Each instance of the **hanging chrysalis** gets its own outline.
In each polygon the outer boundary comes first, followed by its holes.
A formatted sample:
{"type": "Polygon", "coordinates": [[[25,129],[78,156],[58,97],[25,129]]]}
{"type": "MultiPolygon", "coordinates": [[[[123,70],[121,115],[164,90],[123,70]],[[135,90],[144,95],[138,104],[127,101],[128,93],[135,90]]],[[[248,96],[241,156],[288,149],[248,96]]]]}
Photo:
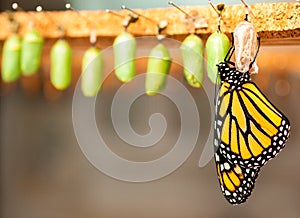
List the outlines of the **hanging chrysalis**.
{"type": "Polygon", "coordinates": [[[197,11],[193,10],[189,12],[186,12],[172,1],[167,2],[181,12],[185,14],[185,18],[187,26],[187,28],[191,34],[184,39],[181,46],[181,50],[183,62],[184,72],[184,76],[188,84],[193,87],[198,88],[202,86],[204,70],[204,47],[201,38],[195,35],[195,30],[202,28],[207,28],[208,25],[206,21],[203,17],[199,17],[197,11]]]}
{"type": "Polygon", "coordinates": [[[16,81],[19,77],[21,73],[20,63],[21,51],[21,39],[18,34],[15,33],[5,40],[2,52],[2,80],[5,82],[12,82],[16,81]]]}
{"type": "Polygon", "coordinates": [[[50,76],[51,82],[55,88],[59,90],[63,90],[67,88],[70,84],[72,75],[71,71],[72,57],[72,53],[71,48],[68,42],[64,39],[60,39],[52,46],[51,51],[51,67],[50,76]]]}
{"type": "Polygon", "coordinates": [[[209,79],[214,83],[219,82],[217,77],[218,73],[218,71],[217,64],[224,60],[225,57],[230,47],[230,42],[227,36],[223,33],[219,31],[217,31],[208,37],[206,44],[207,60],[207,71],[209,79]]]}
{"type": "Polygon", "coordinates": [[[167,48],[163,45],[161,41],[165,36],[161,34],[163,30],[167,27],[168,23],[164,20],[163,20],[158,23],[157,24],[158,31],[157,38],[159,42],[159,44],[154,47],[151,51],[149,55],[147,66],[147,71],[145,85],[146,94],[150,96],[156,94],[164,89],[166,85],[167,77],[168,74],[170,69],[171,63],[171,57],[169,52],[167,48]]]}
{"type": "Polygon", "coordinates": [[[103,60],[102,55],[100,49],[97,48],[95,44],[96,42],[96,37],[95,32],[91,32],[91,47],[87,50],[85,52],[83,56],[82,64],[82,68],[81,87],[82,91],[85,96],[88,97],[96,96],[100,89],[102,80],[103,72],[103,60]]]}
{"type": "Polygon", "coordinates": [[[28,76],[32,75],[37,72],[40,66],[43,44],[44,40],[40,33],[35,29],[33,28],[33,24],[31,23],[29,29],[24,36],[22,43],[21,60],[21,68],[22,74],[28,76]]]}
{"type": "Polygon", "coordinates": [[[234,39],[235,51],[236,69],[241,72],[245,72],[249,71],[251,74],[254,73],[258,73],[258,67],[255,61],[254,62],[253,61],[255,57],[258,46],[257,35],[255,28],[253,24],[247,21],[242,21],[242,22],[238,24],[234,31],[234,39]],[[253,63],[252,67],[252,68],[249,67],[251,63],[252,61],[253,63]]]}
{"type": "Polygon", "coordinates": [[[152,49],[149,55],[148,63],[147,67],[146,84],[146,94],[149,95],[154,95],[161,91],[165,88],[166,84],[166,80],[171,64],[171,57],[167,48],[161,43],[160,42],[157,46],[152,49]]]}
{"type": "Polygon", "coordinates": [[[223,61],[227,53],[230,48],[230,41],[227,36],[223,33],[221,32],[220,28],[221,16],[222,12],[224,9],[225,5],[223,4],[218,4],[216,9],[211,2],[210,3],[213,8],[217,13],[219,17],[219,19],[218,30],[214,33],[209,36],[206,43],[207,63],[207,71],[209,79],[214,83],[219,83],[218,72],[217,64],[218,64],[223,61]]]}
{"type": "Polygon", "coordinates": [[[19,23],[15,20],[12,12],[7,12],[8,17],[9,21],[9,27],[13,33],[13,34],[6,39],[3,46],[2,53],[2,67],[1,71],[2,71],[1,75],[4,82],[13,82],[17,80],[20,76],[21,72],[20,64],[21,52],[21,39],[17,33],[19,28],[19,23]]]}
{"type": "Polygon", "coordinates": [[[201,87],[203,80],[203,75],[204,67],[203,58],[204,52],[203,43],[201,39],[197,36],[194,34],[192,34],[187,37],[186,37],[181,46],[181,50],[184,68],[184,75],[189,85],[190,85],[197,88],[201,87]]]}
{"type": "Polygon", "coordinates": [[[128,82],[132,80],[134,78],[135,74],[135,63],[136,45],[136,41],[133,35],[127,32],[127,29],[130,24],[135,22],[138,20],[138,16],[132,15],[134,14],[129,14],[129,15],[125,17],[122,24],[124,28],[124,31],[117,36],[113,44],[114,56],[115,75],[116,75],[119,80],[123,82],[128,82]]]}
{"type": "Polygon", "coordinates": [[[125,31],[118,35],[113,44],[114,54],[114,59],[115,73],[118,79],[123,82],[128,82],[132,80],[135,75],[135,63],[136,45],[136,41],[133,35],[125,31]]]}

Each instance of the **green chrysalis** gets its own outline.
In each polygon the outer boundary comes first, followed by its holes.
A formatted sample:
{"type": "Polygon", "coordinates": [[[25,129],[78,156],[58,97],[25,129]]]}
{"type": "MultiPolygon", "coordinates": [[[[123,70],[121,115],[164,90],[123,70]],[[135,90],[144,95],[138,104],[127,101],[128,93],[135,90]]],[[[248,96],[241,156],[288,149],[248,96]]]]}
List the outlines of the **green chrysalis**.
{"type": "Polygon", "coordinates": [[[86,97],[91,97],[97,95],[98,92],[101,86],[102,77],[103,73],[103,60],[101,52],[98,48],[92,46],[85,52],[83,57],[82,64],[81,88],[83,93],[86,97]]]}
{"type": "Polygon", "coordinates": [[[127,82],[133,79],[133,78],[135,74],[135,61],[136,45],[136,41],[133,35],[125,31],[122,32],[122,33],[118,35],[113,44],[114,54],[114,59],[115,73],[118,79],[123,82],[127,82]]]}
{"type": "Polygon", "coordinates": [[[66,40],[62,39],[59,39],[53,46],[51,49],[51,69],[50,76],[51,82],[55,88],[59,90],[63,90],[67,88],[70,85],[71,81],[72,74],[71,70],[72,58],[72,53],[71,48],[69,44],[66,40]]]}
{"type": "Polygon", "coordinates": [[[40,33],[36,30],[34,29],[30,29],[25,35],[22,41],[21,62],[21,68],[22,74],[28,76],[32,75],[37,72],[40,66],[43,44],[44,40],[40,33]]]}
{"type": "Polygon", "coordinates": [[[146,94],[149,95],[154,95],[161,91],[165,88],[167,75],[169,72],[171,64],[171,57],[168,50],[167,49],[163,44],[159,43],[157,46],[152,49],[149,56],[147,68],[146,83],[146,94]]]}
{"type": "Polygon", "coordinates": [[[204,67],[203,57],[204,53],[203,43],[201,39],[197,36],[193,34],[192,34],[187,37],[186,37],[181,46],[181,50],[182,54],[184,69],[184,75],[189,85],[190,85],[197,88],[201,87],[203,81],[204,67]]]}
{"type": "Polygon", "coordinates": [[[223,33],[219,31],[214,32],[216,33],[211,34],[207,40],[206,44],[207,60],[207,68],[208,76],[213,83],[219,83],[219,77],[217,80],[218,70],[216,65],[223,61],[230,47],[230,42],[227,36],[223,33]]]}
{"type": "Polygon", "coordinates": [[[12,82],[16,81],[19,77],[21,73],[20,63],[21,53],[21,38],[16,34],[14,34],[5,40],[2,53],[2,80],[5,82],[12,82]]]}

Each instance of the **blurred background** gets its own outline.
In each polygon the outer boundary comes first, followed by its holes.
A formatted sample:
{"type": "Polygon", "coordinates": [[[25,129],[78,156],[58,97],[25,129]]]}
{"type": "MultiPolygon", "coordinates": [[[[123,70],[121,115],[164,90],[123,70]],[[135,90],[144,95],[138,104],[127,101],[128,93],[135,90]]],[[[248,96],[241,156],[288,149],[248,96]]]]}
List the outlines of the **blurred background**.
{"type": "MultiPolygon", "coordinates": [[[[110,9],[119,10],[122,4],[124,4],[129,7],[134,8],[140,8],[144,9],[151,8],[160,8],[171,7],[168,5],[168,1],[161,0],[149,1],[123,0],[112,0],[108,1],[90,0],[85,1],[79,0],[71,0],[67,1],[61,0],[50,0],[52,1],[44,0],[20,0],[16,1],[10,0],[1,0],[0,4],[1,10],[5,10],[10,9],[12,2],[18,2],[23,9],[28,10],[35,10],[36,5],[43,5],[45,10],[65,10],[65,2],[70,2],[75,9],[82,10],[101,10],[110,9]]],[[[176,0],[175,3],[179,5],[185,6],[192,5],[206,5],[208,4],[206,0],[176,0]]],[[[278,0],[268,0],[264,1],[260,0],[248,0],[247,3],[251,4],[261,2],[293,2],[293,0],[282,1],[278,0]]],[[[219,3],[222,2],[228,5],[240,4],[240,0],[225,0],[223,1],[213,1],[214,5],[219,3]]]]}
{"type": "MultiPolygon", "coordinates": [[[[116,180],[105,175],[92,166],[86,158],[77,143],[72,124],[72,104],[73,90],[81,72],[80,65],[82,56],[89,44],[72,41],[73,59],[73,79],[71,88],[63,92],[56,91],[49,83],[49,50],[54,41],[50,39],[45,45],[43,52],[42,66],[38,75],[28,78],[22,78],[17,83],[9,84],[1,83],[0,106],[1,191],[0,218],[42,218],[123,217],[133,218],[150,217],[187,217],[191,218],[202,217],[222,218],[227,217],[283,217],[296,218],[300,216],[300,174],[299,170],[300,140],[299,96],[300,90],[300,41],[295,40],[291,43],[275,46],[276,42],[263,46],[258,56],[259,74],[252,77],[264,93],[291,121],[291,136],[285,148],[278,156],[262,169],[251,197],[245,204],[238,206],[230,206],[222,195],[217,178],[214,161],[210,161],[205,167],[199,168],[198,163],[209,133],[210,123],[210,110],[205,91],[189,87],[183,77],[182,66],[173,62],[170,74],[179,80],[189,90],[197,104],[201,125],[197,144],[192,154],[182,166],[170,175],[155,181],[144,183],[130,183],[116,180]]],[[[165,116],[168,126],[165,136],[155,146],[145,149],[137,149],[122,141],[114,131],[110,116],[110,108],[114,94],[122,84],[116,78],[112,72],[105,81],[101,91],[97,98],[96,115],[99,130],[112,151],[125,158],[135,161],[144,161],[156,159],[170,150],[177,139],[180,128],[180,119],[178,110],[172,101],[161,95],[150,97],[143,95],[132,105],[130,112],[130,120],[133,127],[139,134],[145,134],[149,131],[148,120],[151,114],[158,112],[165,116]]],[[[87,1],[91,4],[84,3],[83,9],[117,8],[124,3],[134,8],[168,7],[164,1],[109,1],[87,1]],[[93,3],[98,6],[92,8],[93,3]]],[[[32,9],[38,4],[43,4],[46,9],[64,9],[63,1],[25,1],[19,1],[23,9],[32,9]]],[[[137,74],[146,72],[147,58],[137,60],[137,74]]],[[[178,5],[207,4],[203,1],[178,1],[178,5]]],[[[5,10],[11,2],[1,0],[1,9],[5,10]]],[[[107,55],[107,65],[113,65],[113,56],[107,55]]],[[[150,42],[143,48],[150,51],[154,42],[150,42]]],[[[179,49],[174,46],[172,55],[179,55],[179,49]]],[[[214,86],[206,80],[209,87],[207,91],[214,91],[214,86]]],[[[83,1],[74,1],[74,6],[79,8],[83,1]]],[[[135,91],[128,89],[128,96],[135,91]]],[[[1,48],[4,42],[0,42],[1,48]]]]}

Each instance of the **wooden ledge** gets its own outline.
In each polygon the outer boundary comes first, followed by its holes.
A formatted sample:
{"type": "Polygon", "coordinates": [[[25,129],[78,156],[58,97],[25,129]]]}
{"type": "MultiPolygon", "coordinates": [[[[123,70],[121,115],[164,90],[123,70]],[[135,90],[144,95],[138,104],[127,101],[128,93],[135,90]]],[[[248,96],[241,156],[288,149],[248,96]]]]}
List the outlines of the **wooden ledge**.
{"type": "MultiPolygon", "coordinates": [[[[110,41],[123,30],[121,25],[122,19],[104,11],[80,11],[79,13],[74,11],[56,11],[54,12],[15,12],[15,18],[20,24],[20,35],[24,34],[30,21],[34,22],[36,27],[45,38],[58,38],[62,34],[57,29],[57,24],[61,24],[65,27],[67,37],[76,38],[83,38],[88,37],[90,33],[90,29],[95,29],[98,37],[105,38],[110,41]]],[[[255,18],[251,19],[257,29],[259,35],[264,43],[270,39],[275,39],[280,40],[291,39],[295,42],[299,42],[300,38],[300,2],[294,2],[292,3],[260,3],[251,5],[251,11],[255,14],[255,18]]],[[[170,37],[182,40],[188,33],[185,21],[185,15],[174,8],[163,8],[159,9],[136,10],[139,12],[155,20],[167,20],[169,24],[166,30],[166,34],[170,37]]],[[[235,5],[231,6],[226,6],[223,16],[222,32],[229,34],[233,31],[237,24],[244,19],[245,8],[241,5],[235,5]]],[[[205,18],[208,24],[208,28],[197,30],[197,33],[205,37],[216,30],[218,21],[217,15],[210,6],[202,6],[196,7],[183,7],[187,11],[194,10],[198,12],[199,16],[205,18]]],[[[140,17],[139,21],[131,25],[127,30],[137,36],[152,35],[156,35],[156,26],[152,23],[140,17]]],[[[0,40],[3,40],[10,35],[7,13],[0,13],[0,40]]],[[[120,11],[119,14],[128,14],[124,11],[120,11]]]]}

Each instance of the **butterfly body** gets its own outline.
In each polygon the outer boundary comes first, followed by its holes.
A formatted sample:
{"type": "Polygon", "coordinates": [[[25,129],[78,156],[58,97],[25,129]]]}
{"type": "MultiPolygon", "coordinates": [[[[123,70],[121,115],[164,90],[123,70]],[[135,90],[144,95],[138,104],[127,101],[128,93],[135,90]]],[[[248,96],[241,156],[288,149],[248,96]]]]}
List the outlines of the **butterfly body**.
{"type": "Polygon", "coordinates": [[[288,120],[265,96],[255,84],[251,80],[249,72],[240,72],[234,67],[229,66],[234,63],[225,61],[218,64],[218,69],[221,81],[221,85],[216,97],[216,111],[214,127],[215,131],[215,137],[214,141],[215,149],[215,158],[220,185],[225,198],[232,204],[239,204],[245,202],[252,190],[260,168],[279,153],[284,146],[289,136],[290,124],[288,120]],[[235,182],[230,176],[236,179],[235,182]]]}
{"type": "Polygon", "coordinates": [[[237,70],[236,69],[235,67],[230,67],[229,63],[225,62],[222,62],[218,64],[218,69],[222,83],[226,82],[230,85],[230,89],[232,90],[236,89],[240,90],[241,89],[241,85],[251,80],[249,73],[249,72],[244,73],[237,70]]]}

